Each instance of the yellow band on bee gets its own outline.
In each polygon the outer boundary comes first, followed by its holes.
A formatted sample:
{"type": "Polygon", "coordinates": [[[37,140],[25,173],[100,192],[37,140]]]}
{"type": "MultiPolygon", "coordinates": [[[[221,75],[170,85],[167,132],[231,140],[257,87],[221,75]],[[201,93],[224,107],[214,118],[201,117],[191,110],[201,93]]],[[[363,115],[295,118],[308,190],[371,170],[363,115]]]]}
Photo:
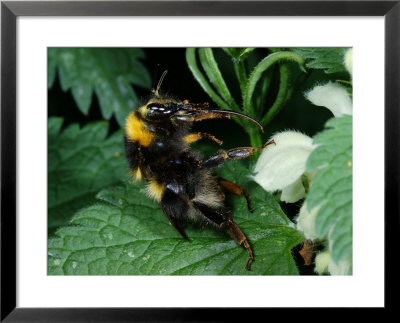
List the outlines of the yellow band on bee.
{"type": "Polygon", "coordinates": [[[155,179],[151,179],[148,183],[147,187],[146,188],[146,192],[149,197],[154,199],[155,201],[159,202],[162,198],[165,188],[162,184],[158,183],[155,179]]]}
{"type": "Polygon", "coordinates": [[[139,167],[136,169],[134,169],[130,171],[130,174],[134,180],[135,181],[139,181],[143,178],[142,173],[140,168],[139,167]]]}
{"type": "Polygon", "coordinates": [[[131,112],[126,119],[125,128],[125,133],[128,139],[132,141],[138,141],[141,146],[148,147],[151,143],[154,137],[154,135],[147,129],[146,128],[142,120],[141,120],[136,116],[135,112],[131,112]]]}

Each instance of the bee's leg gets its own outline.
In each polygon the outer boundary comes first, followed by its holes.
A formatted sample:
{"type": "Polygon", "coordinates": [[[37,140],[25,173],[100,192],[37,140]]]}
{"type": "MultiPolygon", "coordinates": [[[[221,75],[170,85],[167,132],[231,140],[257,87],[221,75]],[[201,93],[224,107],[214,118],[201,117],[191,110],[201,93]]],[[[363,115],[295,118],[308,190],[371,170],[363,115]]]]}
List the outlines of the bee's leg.
{"type": "Polygon", "coordinates": [[[246,249],[249,255],[249,257],[245,267],[248,270],[250,270],[250,265],[254,258],[252,250],[247,238],[236,223],[231,219],[227,220],[220,225],[225,228],[229,234],[239,245],[243,245],[246,249]]]}
{"type": "Polygon", "coordinates": [[[231,149],[227,151],[221,150],[207,159],[202,162],[202,166],[208,168],[212,168],[217,167],[221,165],[228,159],[234,160],[246,158],[251,156],[255,152],[263,149],[271,144],[275,144],[276,143],[272,140],[259,147],[242,147],[231,149]]]}
{"type": "Polygon", "coordinates": [[[207,221],[224,229],[239,245],[243,245],[248,252],[249,256],[245,269],[250,270],[250,265],[254,258],[252,249],[245,235],[241,230],[234,220],[230,217],[230,213],[227,209],[223,208],[214,208],[207,205],[199,202],[193,201],[193,206],[203,214],[207,221]]]}
{"type": "Polygon", "coordinates": [[[188,236],[186,234],[180,226],[175,223],[175,222],[169,213],[163,208],[162,209],[163,211],[166,216],[171,224],[174,228],[184,239],[189,240],[188,236]]]}
{"type": "Polygon", "coordinates": [[[236,195],[243,195],[245,198],[247,203],[248,209],[251,213],[253,213],[253,209],[252,209],[250,200],[249,195],[246,190],[242,189],[244,188],[235,183],[225,179],[221,178],[218,179],[218,180],[221,186],[229,192],[236,195]]]}
{"type": "Polygon", "coordinates": [[[186,234],[180,226],[176,223],[175,219],[180,217],[187,212],[188,206],[186,202],[176,194],[167,188],[160,202],[161,208],[171,224],[174,228],[184,239],[189,240],[186,234]]]}
{"type": "Polygon", "coordinates": [[[193,133],[189,134],[184,137],[184,141],[189,144],[197,141],[203,138],[206,138],[215,142],[219,145],[222,145],[223,143],[222,141],[218,139],[214,136],[210,134],[201,132],[196,132],[198,133],[193,133]]]}

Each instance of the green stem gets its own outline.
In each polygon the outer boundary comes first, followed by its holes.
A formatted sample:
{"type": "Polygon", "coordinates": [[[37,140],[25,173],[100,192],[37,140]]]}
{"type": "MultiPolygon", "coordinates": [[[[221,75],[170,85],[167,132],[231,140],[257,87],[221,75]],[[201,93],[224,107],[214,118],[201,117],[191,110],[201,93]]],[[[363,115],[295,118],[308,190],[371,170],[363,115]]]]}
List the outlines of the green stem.
{"type": "Polygon", "coordinates": [[[237,49],[235,48],[222,48],[224,52],[230,56],[235,59],[235,57],[236,59],[238,55],[237,53],[237,49]]]}
{"type": "Polygon", "coordinates": [[[294,93],[298,92],[304,85],[310,76],[312,74],[310,73],[303,74],[302,72],[297,78],[294,83],[290,88],[288,91],[288,96],[287,100],[289,100],[293,94],[294,93]]]}
{"type": "Polygon", "coordinates": [[[203,89],[218,106],[223,109],[229,110],[230,108],[228,104],[215,92],[206,79],[203,74],[200,70],[197,64],[196,57],[195,48],[187,48],[186,53],[186,57],[187,63],[194,77],[203,89]]]}
{"type": "Polygon", "coordinates": [[[280,48],[270,48],[272,47],[268,48],[270,52],[272,52],[273,53],[282,51],[282,49],[280,48]]]}
{"type": "Polygon", "coordinates": [[[246,86],[243,105],[244,105],[244,113],[251,116],[254,115],[254,108],[252,104],[252,98],[254,90],[263,73],[275,63],[281,60],[290,60],[294,61],[298,63],[302,71],[306,72],[304,65],[304,59],[299,55],[293,52],[287,51],[283,51],[270,54],[259,63],[254,69],[250,76],[246,86]]]}
{"type": "Polygon", "coordinates": [[[199,51],[199,55],[200,61],[212,85],[216,88],[218,92],[226,102],[230,105],[232,110],[239,112],[240,110],[239,106],[235,101],[230,92],[226,84],[218,67],[218,65],[214,57],[213,52],[211,48],[200,48],[199,51]]]}
{"type": "MultiPolygon", "coordinates": [[[[196,48],[187,48],[186,53],[186,57],[187,63],[194,77],[203,89],[210,97],[221,109],[230,110],[229,106],[212,88],[203,74],[200,70],[197,64],[196,57],[196,48]]],[[[246,129],[245,120],[237,117],[233,117],[232,119],[244,128],[246,129]]]]}
{"type": "Polygon", "coordinates": [[[257,98],[256,111],[256,116],[257,116],[261,115],[265,103],[265,99],[271,84],[271,82],[274,70],[274,66],[271,67],[271,68],[266,71],[265,76],[262,82],[260,94],[257,98]]]}
{"type": "Polygon", "coordinates": [[[248,133],[250,138],[250,142],[252,147],[258,147],[262,145],[262,139],[260,131],[249,131],[248,133]]]}
{"type": "Polygon", "coordinates": [[[280,73],[280,85],[277,96],[273,104],[261,121],[261,124],[264,126],[268,124],[280,111],[282,109],[288,98],[288,94],[290,81],[290,76],[288,64],[284,63],[285,64],[280,65],[279,69],[280,73]]]}
{"type": "MultiPolygon", "coordinates": [[[[251,128],[248,132],[250,140],[251,147],[258,147],[262,145],[262,139],[260,131],[252,130],[255,128],[251,128]]],[[[255,152],[251,158],[250,161],[250,167],[254,167],[253,166],[258,157],[260,153],[261,152],[255,152]]]]}
{"type": "Polygon", "coordinates": [[[242,50],[238,58],[238,59],[242,61],[248,57],[256,48],[244,48],[246,49],[242,50]]]}
{"type": "Polygon", "coordinates": [[[243,94],[244,96],[247,80],[247,74],[245,65],[243,61],[234,59],[233,62],[236,75],[238,79],[242,95],[243,98],[243,94]]]}

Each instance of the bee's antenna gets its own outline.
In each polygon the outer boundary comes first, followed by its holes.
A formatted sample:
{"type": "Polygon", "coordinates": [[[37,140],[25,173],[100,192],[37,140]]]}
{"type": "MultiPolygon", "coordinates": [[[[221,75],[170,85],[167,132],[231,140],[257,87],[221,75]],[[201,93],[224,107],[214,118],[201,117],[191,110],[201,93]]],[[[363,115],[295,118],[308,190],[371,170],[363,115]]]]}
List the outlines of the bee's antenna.
{"type": "Polygon", "coordinates": [[[159,91],[162,83],[168,71],[166,69],[161,76],[155,91],[154,90],[154,94],[158,97],[159,95],[159,91]]]}

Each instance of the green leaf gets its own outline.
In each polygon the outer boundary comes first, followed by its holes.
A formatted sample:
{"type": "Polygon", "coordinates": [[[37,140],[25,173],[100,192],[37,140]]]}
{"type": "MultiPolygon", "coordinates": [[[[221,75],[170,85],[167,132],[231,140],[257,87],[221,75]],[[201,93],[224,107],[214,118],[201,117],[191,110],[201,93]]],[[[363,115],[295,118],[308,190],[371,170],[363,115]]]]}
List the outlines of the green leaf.
{"type": "MultiPolygon", "coordinates": [[[[201,230],[193,226],[186,226],[185,230],[191,241],[186,241],[174,230],[157,204],[148,199],[143,191],[144,185],[127,185],[101,191],[98,195],[99,202],[80,211],[75,215],[72,221],[73,226],[63,227],[57,231],[57,237],[49,239],[48,252],[48,275],[262,275],[297,275],[298,271],[291,254],[291,249],[303,240],[282,211],[274,197],[263,190],[254,183],[250,183],[248,189],[255,212],[251,214],[247,209],[247,205],[243,197],[234,196],[227,201],[234,209],[233,215],[235,220],[247,236],[254,250],[255,258],[250,272],[244,269],[248,256],[246,250],[238,245],[226,233],[209,229],[201,230]]],[[[247,177],[248,171],[236,161],[227,165],[220,172],[226,179],[239,179],[240,183],[249,184],[247,177]]]]}
{"type": "Polygon", "coordinates": [[[318,69],[323,69],[326,73],[330,73],[341,72],[346,71],[344,64],[344,55],[347,49],[348,48],[293,48],[291,50],[303,57],[307,59],[306,64],[307,68],[318,69]]]}
{"type": "Polygon", "coordinates": [[[342,116],[344,117],[330,119],[327,123],[324,131],[315,136],[314,143],[319,145],[312,153],[309,157],[306,168],[309,171],[318,170],[314,178],[306,199],[307,207],[310,211],[313,207],[321,206],[316,217],[316,232],[320,239],[328,237],[331,254],[333,259],[336,263],[352,254],[352,116],[342,116]]]}
{"type": "Polygon", "coordinates": [[[108,126],[105,122],[91,123],[80,129],[76,123],[61,131],[63,120],[59,118],[49,118],[48,125],[48,218],[49,235],[53,233],[56,228],[67,223],[75,212],[95,199],[95,194],[101,189],[120,182],[127,172],[127,166],[123,148],[123,138],[122,131],[118,131],[107,138],[108,126]]]}
{"type": "Polygon", "coordinates": [[[125,117],[134,107],[138,106],[139,102],[137,95],[132,86],[132,84],[145,88],[149,88],[151,84],[149,73],[139,60],[145,56],[141,49],[123,48],[50,48],[48,61],[49,67],[49,87],[53,84],[55,71],[55,65],[58,69],[61,86],[64,91],[71,90],[73,97],[82,113],[87,114],[89,110],[92,100],[92,93],[95,92],[98,98],[102,115],[106,120],[110,119],[114,115],[120,125],[123,125],[125,117]]]}

